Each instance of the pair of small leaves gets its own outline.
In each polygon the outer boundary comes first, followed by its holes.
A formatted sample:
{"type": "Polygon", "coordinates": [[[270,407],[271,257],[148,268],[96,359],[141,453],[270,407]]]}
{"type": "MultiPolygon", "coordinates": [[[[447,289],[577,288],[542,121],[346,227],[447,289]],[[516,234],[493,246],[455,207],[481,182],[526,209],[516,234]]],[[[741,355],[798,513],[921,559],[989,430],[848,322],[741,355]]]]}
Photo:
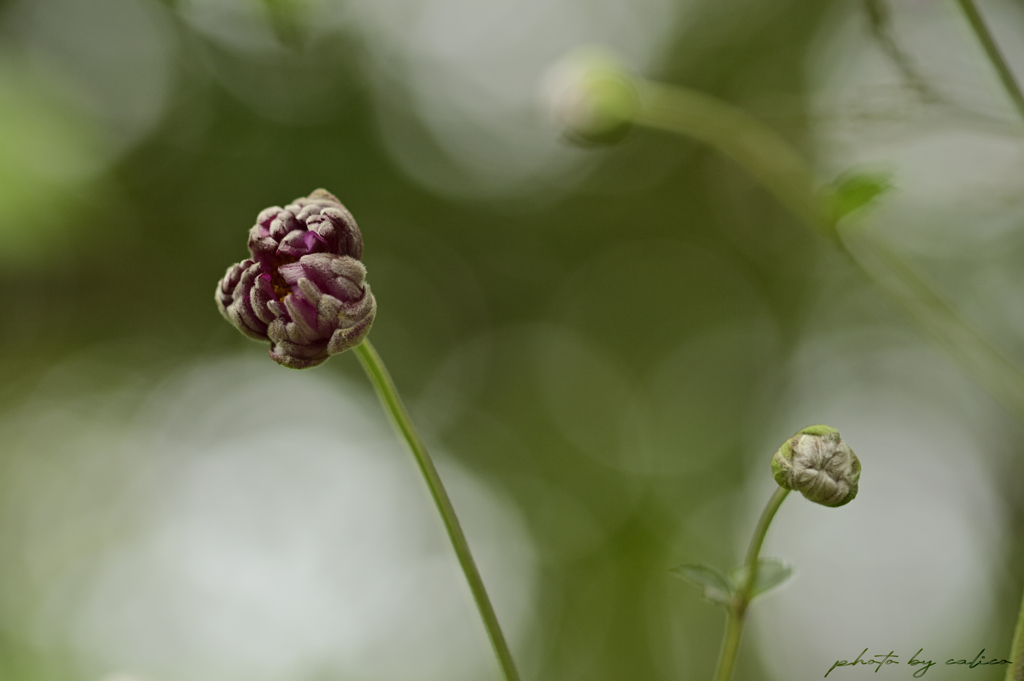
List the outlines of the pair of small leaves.
{"type": "MultiPolygon", "coordinates": [[[[746,565],[737,566],[725,574],[715,568],[704,565],[692,564],[685,564],[671,569],[672,573],[703,589],[703,598],[711,602],[723,605],[728,605],[737,591],[744,587],[748,578],[748,570],[746,565]]],[[[761,559],[758,564],[756,580],[749,595],[750,599],[767,592],[785,582],[792,575],[792,568],[775,559],[761,559]]]]}

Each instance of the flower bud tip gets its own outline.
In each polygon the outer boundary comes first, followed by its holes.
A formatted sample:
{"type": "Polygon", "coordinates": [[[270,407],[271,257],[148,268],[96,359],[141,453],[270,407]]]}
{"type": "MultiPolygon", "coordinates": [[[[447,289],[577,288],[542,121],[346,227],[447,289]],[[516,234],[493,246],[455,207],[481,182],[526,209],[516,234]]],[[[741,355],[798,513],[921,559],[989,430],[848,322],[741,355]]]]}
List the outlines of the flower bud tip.
{"type": "Polygon", "coordinates": [[[809,500],[830,507],[841,506],[853,500],[857,494],[861,465],[853,451],[841,438],[838,430],[825,425],[814,425],[803,429],[787,440],[772,457],[771,465],[774,479],[783,488],[799,491],[809,500]]]}
{"type": "Polygon", "coordinates": [[[251,257],[230,267],[217,286],[215,298],[220,313],[247,337],[272,343],[268,354],[273,360],[289,368],[308,368],[324,362],[328,357],[359,345],[368,333],[376,312],[375,300],[365,279],[366,271],[360,260],[363,247],[361,234],[351,213],[330,192],[318,189],[306,197],[302,197],[284,207],[271,207],[259,213],[256,224],[250,229],[248,245],[251,257]]]}
{"type": "Polygon", "coordinates": [[[626,134],[639,107],[639,99],[631,77],[613,56],[597,48],[581,48],[565,57],[550,68],[543,81],[542,92],[547,111],[569,139],[584,144],[615,143],[626,134]]]}

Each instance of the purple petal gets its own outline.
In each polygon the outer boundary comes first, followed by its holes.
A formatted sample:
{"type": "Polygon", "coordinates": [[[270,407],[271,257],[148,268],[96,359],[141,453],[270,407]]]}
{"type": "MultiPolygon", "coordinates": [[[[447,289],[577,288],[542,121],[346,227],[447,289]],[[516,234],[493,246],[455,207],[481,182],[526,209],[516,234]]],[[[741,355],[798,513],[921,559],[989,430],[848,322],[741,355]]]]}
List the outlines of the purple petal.
{"type": "Polygon", "coordinates": [[[375,300],[370,292],[368,284],[365,284],[362,297],[358,300],[344,305],[344,309],[345,321],[341,323],[344,326],[352,320],[362,319],[368,315],[372,316],[375,312],[375,300]]]}
{"type": "Polygon", "coordinates": [[[229,314],[233,322],[245,333],[246,331],[251,332],[246,334],[259,339],[266,339],[265,333],[267,325],[257,318],[247,297],[236,301],[229,309],[229,314]]]}
{"type": "Polygon", "coordinates": [[[365,269],[361,263],[349,257],[330,254],[319,253],[304,256],[300,261],[310,279],[320,290],[336,297],[345,302],[357,300],[362,297],[362,284],[365,279],[365,269]]]}
{"type": "Polygon", "coordinates": [[[248,241],[248,246],[252,259],[265,264],[269,264],[269,260],[274,256],[277,251],[278,246],[276,241],[269,236],[259,236],[257,232],[258,228],[254,227],[250,234],[248,241]]]}
{"type": "Polygon", "coordinates": [[[251,293],[250,298],[254,312],[259,319],[265,323],[269,324],[276,317],[268,307],[268,303],[273,300],[277,299],[271,283],[271,275],[265,273],[260,275],[256,280],[251,293]]]}
{"type": "Polygon", "coordinates": [[[284,299],[284,304],[301,333],[301,336],[296,336],[290,333],[291,340],[298,342],[312,342],[320,338],[317,328],[317,309],[303,298],[290,293],[284,299]]]}
{"type": "Polygon", "coordinates": [[[321,298],[322,294],[313,283],[307,278],[303,277],[298,280],[297,284],[299,291],[304,298],[314,305],[318,305],[321,298]]]}
{"type": "Polygon", "coordinates": [[[321,218],[316,222],[310,221],[308,228],[310,232],[315,234],[324,242],[324,247],[316,250],[318,251],[341,255],[346,255],[347,253],[339,251],[339,243],[338,232],[331,220],[326,218],[321,218]]]}
{"type": "Polygon", "coordinates": [[[337,232],[338,248],[332,251],[342,255],[347,255],[358,260],[362,257],[363,246],[362,239],[354,218],[345,208],[339,205],[326,208],[322,211],[322,215],[328,216],[337,232]]]}
{"type": "Polygon", "coordinates": [[[272,221],[282,210],[280,207],[275,206],[262,210],[257,217],[257,226],[261,226],[265,229],[269,230],[270,225],[272,221]]]}
{"type": "Polygon", "coordinates": [[[267,336],[273,343],[280,343],[288,340],[286,327],[286,323],[283,319],[278,318],[268,325],[267,336]]]}
{"type": "Polygon", "coordinates": [[[370,315],[360,320],[353,326],[336,330],[330,340],[327,349],[330,354],[336,354],[352,348],[361,343],[369,329],[373,321],[373,315],[370,315]]]}
{"type": "Polygon", "coordinates": [[[321,235],[314,231],[308,231],[304,233],[303,240],[306,253],[324,252],[329,250],[328,243],[321,235]]]}
{"type": "Polygon", "coordinates": [[[298,284],[299,279],[305,277],[306,273],[304,267],[299,263],[292,263],[279,266],[277,271],[289,286],[294,286],[298,284]]]}
{"type": "Polygon", "coordinates": [[[289,317],[287,311],[279,300],[275,299],[267,301],[267,307],[273,314],[277,320],[283,320],[288,321],[289,317]]]}
{"type": "Polygon", "coordinates": [[[292,213],[288,211],[282,211],[271,223],[269,231],[270,235],[276,240],[280,241],[290,232],[300,228],[301,226],[292,213]]]}
{"type": "Polygon", "coordinates": [[[269,351],[269,355],[275,362],[291,368],[299,369],[312,367],[322,363],[329,357],[327,350],[327,340],[308,346],[304,346],[291,343],[287,341],[275,344],[269,351]]]}
{"type": "Polygon", "coordinates": [[[316,203],[306,203],[301,209],[297,215],[296,214],[297,219],[303,222],[307,222],[311,216],[319,215],[323,207],[316,203]]]}
{"type": "Polygon", "coordinates": [[[304,241],[304,237],[307,232],[298,230],[288,233],[280,243],[277,249],[278,253],[291,257],[300,258],[308,252],[304,241]]]}
{"type": "Polygon", "coordinates": [[[343,305],[338,299],[328,295],[323,295],[317,305],[317,319],[318,329],[322,335],[327,336],[331,334],[334,330],[338,328],[343,312],[343,305]]]}

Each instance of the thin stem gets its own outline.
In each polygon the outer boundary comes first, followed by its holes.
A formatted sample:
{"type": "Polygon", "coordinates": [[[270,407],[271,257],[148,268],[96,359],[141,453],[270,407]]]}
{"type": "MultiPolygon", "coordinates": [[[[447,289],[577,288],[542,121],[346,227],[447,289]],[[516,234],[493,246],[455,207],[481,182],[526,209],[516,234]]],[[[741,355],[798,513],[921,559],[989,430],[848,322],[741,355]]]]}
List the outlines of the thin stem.
{"type": "Polygon", "coordinates": [[[1024,117],[1024,95],[1009,66],[998,47],[996,42],[973,0],[956,0],[966,16],[968,22],[982,46],[1009,97],[1020,114],[1024,117]]]}
{"type": "Polygon", "coordinates": [[[829,236],[834,236],[834,227],[816,190],[819,183],[813,170],[791,146],[775,132],[745,112],[718,99],[693,90],[664,86],[648,81],[638,81],[641,106],[634,119],[637,124],[688,136],[706,143],[732,159],[748,173],[768,188],[791,210],[812,228],[829,236]]]}
{"type": "Polygon", "coordinates": [[[726,631],[715,677],[715,681],[730,681],[737,656],[744,621],[744,615],[735,613],[732,608],[728,609],[726,631]]]}
{"type": "Polygon", "coordinates": [[[1017,623],[1010,653],[1011,665],[1007,670],[1005,681],[1024,681],[1024,600],[1022,600],[1021,608],[1017,623]]]}
{"type": "Polygon", "coordinates": [[[382,360],[368,340],[364,340],[355,350],[385,409],[397,430],[406,441],[415,458],[437,507],[469,586],[505,677],[506,681],[519,681],[519,676],[503,633],[453,506],[429,453],[416,432],[382,360]]]}
{"type": "Polygon", "coordinates": [[[948,104],[945,97],[933,88],[917,69],[910,55],[903,51],[893,36],[890,8],[886,0],[864,0],[864,6],[868,16],[871,33],[881,49],[900,73],[905,84],[914,91],[923,102],[948,104]]]}
{"type": "Polygon", "coordinates": [[[943,295],[938,292],[901,256],[876,239],[868,239],[863,233],[841,230],[842,247],[852,261],[863,273],[902,307],[918,324],[937,346],[942,348],[993,397],[1020,421],[1024,423],[1024,373],[968,321],[943,295]]]}
{"type": "Polygon", "coordinates": [[[768,528],[780,506],[791,490],[779,487],[774,493],[763,511],[753,534],[746,558],[746,563],[750,569],[745,592],[748,593],[756,581],[756,571],[760,553],[768,528]]]}
{"type": "Polygon", "coordinates": [[[900,256],[876,239],[871,239],[861,230],[838,229],[827,207],[827,195],[818,190],[819,183],[810,165],[778,134],[738,108],[710,96],[684,88],[666,86],[638,79],[636,84],[640,97],[640,109],[634,118],[634,123],[683,135],[703,141],[732,159],[744,170],[770,190],[806,224],[819,233],[830,237],[861,271],[910,314],[930,338],[942,347],[981,385],[1024,423],[1024,374],[900,256]]]}
{"type": "Polygon", "coordinates": [[[745,584],[738,590],[728,608],[726,632],[715,677],[715,681],[729,681],[735,664],[746,613],[757,576],[760,551],[768,529],[776,513],[790,491],[779,486],[769,500],[761,515],[751,540],[745,562],[747,568],[745,584]]]}
{"type": "MultiPolygon", "coordinates": [[[[973,0],[958,0],[958,3],[965,14],[968,22],[981,43],[986,54],[996,71],[1008,95],[1020,114],[1024,118],[1024,94],[1021,89],[973,0]]],[[[1024,599],[1022,601],[1011,649],[1011,658],[1012,663],[1005,676],[1005,681],[1024,681],[1024,599]]],[[[1010,385],[1019,391],[1020,383],[1013,379],[1010,385]]],[[[1018,379],[1015,373],[1011,378],[1018,379]]]]}

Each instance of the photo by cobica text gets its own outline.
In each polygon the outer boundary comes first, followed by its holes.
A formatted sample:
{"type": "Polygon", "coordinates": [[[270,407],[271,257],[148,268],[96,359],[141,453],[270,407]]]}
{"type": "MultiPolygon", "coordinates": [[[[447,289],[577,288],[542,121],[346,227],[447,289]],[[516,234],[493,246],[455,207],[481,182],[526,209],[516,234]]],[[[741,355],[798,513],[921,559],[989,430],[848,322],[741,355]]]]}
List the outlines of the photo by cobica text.
{"type": "Polygon", "coordinates": [[[960,657],[946,659],[943,663],[941,655],[938,662],[925,655],[923,647],[908,658],[901,659],[894,651],[873,655],[868,654],[869,649],[865,648],[854,660],[837,660],[823,676],[828,677],[832,672],[841,667],[854,667],[858,666],[873,667],[872,671],[876,673],[884,666],[905,664],[914,670],[912,676],[916,678],[922,678],[929,669],[937,664],[961,666],[972,669],[983,666],[1012,664],[1010,660],[997,657],[986,657],[984,648],[971,659],[960,657]]]}

